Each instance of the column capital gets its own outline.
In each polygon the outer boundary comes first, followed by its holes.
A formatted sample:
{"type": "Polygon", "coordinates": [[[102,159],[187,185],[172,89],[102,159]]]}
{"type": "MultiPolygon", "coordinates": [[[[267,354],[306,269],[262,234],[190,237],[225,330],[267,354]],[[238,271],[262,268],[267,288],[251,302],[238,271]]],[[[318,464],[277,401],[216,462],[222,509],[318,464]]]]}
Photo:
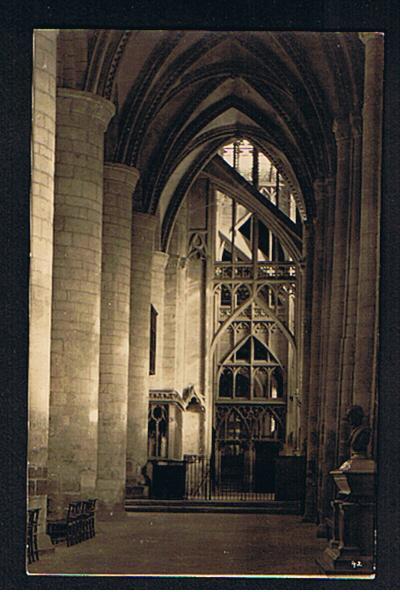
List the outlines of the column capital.
{"type": "Polygon", "coordinates": [[[332,130],[334,134],[337,143],[343,141],[348,140],[351,136],[351,127],[349,119],[351,119],[347,116],[335,118],[332,126],[332,130]]]}
{"type": "Polygon", "coordinates": [[[152,261],[153,263],[153,267],[159,268],[159,269],[163,270],[165,269],[169,259],[169,254],[168,254],[163,251],[154,251],[153,253],[153,257],[152,261]]]}
{"type": "Polygon", "coordinates": [[[156,228],[158,221],[158,216],[144,212],[133,210],[133,223],[152,230],[156,228]]]}
{"type": "Polygon", "coordinates": [[[321,222],[321,215],[324,208],[324,203],[325,205],[327,195],[326,188],[326,179],[321,177],[316,179],[313,181],[314,199],[316,208],[315,215],[313,218],[313,222],[314,226],[315,226],[321,222]]]}
{"type": "Polygon", "coordinates": [[[82,124],[86,124],[90,120],[104,131],[107,129],[109,122],[115,113],[115,106],[111,101],[93,93],[79,90],[59,87],[57,90],[57,109],[66,115],[68,113],[75,118],[75,123],[79,123],[82,118],[82,124]]]}
{"type": "Polygon", "coordinates": [[[168,257],[168,266],[176,270],[180,268],[184,268],[186,264],[186,258],[178,254],[169,254],[168,257]]]}
{"type": "Polygon", "coordinates": [[[350,123],[352,131],[353,137],[356,137],[361,136],[362,130],[362,117],[361,113],[351,113],[350,116],[350,123]]]}
{"type": "Polygon", "coordinates": [[[363,44],[366,45],[370,42],[376,40],[381,40],[383,43],[384,37],[384,33],[382,32],[359,32],[358,35],[363,44]]]}
{"type": "Polygon", "coordinates": [[[316,201],[320,201],[324,199],[325,195],[325,188],[326,182],[325,178],[320,177],[322,178],[317,178],[313,181],[314,197],[316,201]]]}
{"type": "Polygon", "coordinates": [[[54,28],[56,29],[39,28],[35,28],[33,31],[33,35],[42,34],[46,36],[53,37],[57,38],[60,32],[60,29],[54,28]]]}
{"type": "Polygon", "coordinates": [[[104,178],[108,181],[113,181],[123,183],[131,187],[132,191],[135,189],[138,180],[140,176],[138,169],[121,163],[105,162],[104,165],[104,178]]]}
{"type": "Polygon", "coordinates": [[[325,205],[330,199],[334,199],[335,189],[335,178],[331,176],[317,178],[313,181],[314,197],[316,208],[316,215],[313,220],[315,226],[320,220],[320,217],[323,211],[326,206],[325,205]]]}
{"type": "Polygon", "coordinates": [[[325,200],[329,195],[330,191],[331,191],[335,184],[335,178],[331,176],[326,177],[321,177],[317,178],[313,181],[314,197],[316,202],[321,202],[325,200]]]}

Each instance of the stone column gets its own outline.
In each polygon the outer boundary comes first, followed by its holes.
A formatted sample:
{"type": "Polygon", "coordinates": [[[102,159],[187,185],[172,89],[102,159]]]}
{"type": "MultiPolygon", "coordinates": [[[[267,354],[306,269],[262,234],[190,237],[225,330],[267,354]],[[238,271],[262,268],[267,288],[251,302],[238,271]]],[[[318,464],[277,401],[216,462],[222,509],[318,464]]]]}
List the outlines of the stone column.
{"type": "Polygon", "coordinates": [[[193,384],[197,392],[203,394],[204,390],[204,382],[203,378],[204,374],[204,335],[206,320],[204,317],[205,299],[205,259],[193,256],[187,261],[185,305],[187,313],[185,317],[185,336],[184,359],[184,385],[193,384]]]}
{"type": "Polygon", "coordinates": [[[362,33],[361,37],[365,45],[365,62],[362,153],[362,182],[361,193],[362,205],[360,225],[360,251],[358,293],[358,305],[354,381],[354,403],[362,406],[366,414],[373,413],[373,402],[375,398],[378,318],[379,217],[380,213],[382,128],[383,72],[384,66],[383,35],[378,33],[362,33]]]}
{"type": "Polygon", "coordinates": [[[338,405],[339,391],[339,377],[343,329],[347,244],[348,234],[350,185],[351,181],[351,130],[348,117],[335,121],[334,130],[337,147],[337,158],[336,189],[333,246],[332,276],[329,321],[329,331],[325,389],[326,395],[324,410],[324,435],[322,457],[322,476],[321,499],[322,519],[331,515],[330,501],[333,497],[334,488],[329,471],[335,468],[337,460],[338,405]]]}
{"type": "Polygon", "coordinates": [[[177,364],[177,353],[179,345],[179,338],[183,339],[183,335],[179,335],[178,326],[180,307],[179,293],[180,277],[184,261],[181,256],[174,254],[170,254],[166,268],[165,275],[165,309],[164,332],[165,336],[164,343],[164,362],[163,366],[164,370],[164,380],[166,388],[177,388],[179,380],[177,364]]]}
{"type": "Polygon", "coordinates": [[[184,200],[180,208],[179,214],[176,219],[168,249],[169,257],[165,273],[165,324],[164,355],[164,380],[166,388],[173,388],[180,392],[186,387],[185,380],[185,334],[186,312],[186,302],[188,239],[188,201],[184,200]]]}
{"type": "Polygon", "coordinates": [[[353,384],[355,341],[355,333],[357,317],[357,303],[359,252],[361,195],[360,191],[361,173],[361,118],[355,114],[351,117],[352,135],[352,193],[349,205],[350,215],[350,224],[348,238],[346,277],[345,318],[345,323],[341,362],[340,406],[339,429],[339,449],[338,466],[348,459],[349,451],[348,447],[349,429],[349,422],[345,419],[346,411],[351,405],[353,401],[353,384]]]}
{"type": "Polygon", "coordinates": [[[320,393],[319,384],[322,358],[321,345],[321,319],[323,284],[323,266],[326,200],[326,183],[324,179],[318,179],[314,184],[314,194],[316,205],[316,216],[314,225],[313,273],[311,319],[310,365],[309,374],[308,397],[307,438],[306,465],[306,489],[305,508],[303,520],[313,522],[317,520],[317,473],[319,436],[318,431],[318,413],[320,393]]]}
{"type": "Polygon", "coordinates": [[[99,383],[101,255],[104,132],[115,110],[114,105],[106,99],[86,92],[61,88],[57,94],[57,122],[54,239],[50,417],[49,450],[49,478],[51,490],[52,511],[60,514],[67,499],[95,494],[97,464],[98,393],[99,383]]]}
{"type": "Polygon", "coordinates": [[[48,436],[49,426],[51,314],[53,243],[54,183],[56,100],[56,58],[57,30],[42,31],[37,29],[34,34],[33,95],[31,199],[31,254],[29,288],[29,355],[28,388],[29,426],[28,438],[29,488],[29,506],[41,508],[40,525],[44,530],[46,522],[47,492],[48,436]]]}
{"type": "Polygon", "coordinates": [[[138,170],[125,165],[114,163],[107,163],[104,167],[104,186],[103,209],[101,298],[100,360],[98,447],[97,494],[99,500],[99,510],[108,515],[123,509],[125,496],[128,387],[129,353],[129,330],[131,278],[132,197],[139,175],[138,170]]]}
{"type": "Polygon", "coordinates": [[[155,308],[157,312],[157,325],[156,348],[156,370],[155,375],[150,376],[150,388],[164,387],[163,378],[164,339],[164,309],[165,305],[164,301],[165,287],[165,269],[168,262],[168,254],[161,251],[154,251],[153,256],[152,281],[151,292],[151,303],[155,308]]]}
{"type": "Polygon", "coordinates": [[[134,211],[132,223],[131,297],[130,311],[130,343],[129,366],[128,402],[127,471],[127,478],[130,484],[141,483],[141,471],[147,460],[147,449],[149,382],[150,326],[151,287],[152,273],[152,265],[155,230],[157,220],[156,216],[134,211]]]}
{"type": "MultiPolygon", "coordinates": [[[[325,430],[325,416],[324,412],[327,395],[326,388],[327,363],[328,355],[330,316],[333,250],[333,236],[335,209],[335,200],[336,182],[333,177],[326,180],[326,193],[324,213],[323,256],[323,262],[322,266],[323,272],[322,286],[321,317],[320,352],[319,365],[319,380],[318,384],[319,392],[318,417],[317,424],[317,433],[319,438],[318,449],[318,466],[317,489],[318,519],[320,522],[322,514],[321,503],[322,499],[321,490],[323,474],[323,449],[325,430]]],[[[326,529],[322,529],[320,534],[326,535],[326,529]]]]}
{"type": "Polygon", "coordinates": [[[300,436],[298,448],[301,455],[305,454],[307,437],[307,431],[309,407],[309,393],[311,356],[312,302],[314,244],[315,238],[312,234],[308,221],[304,228],[303,236],[304,248],[304,256],[307,263],[301,270],[298,281],[302,281],[303,287],[301,292],[302,296],[302,300],[299,307],[300,318],[302,323],[302,354],[298,355],[298,362],[301,367],[301,381],[299,387],[300,405],[300,436]]]}

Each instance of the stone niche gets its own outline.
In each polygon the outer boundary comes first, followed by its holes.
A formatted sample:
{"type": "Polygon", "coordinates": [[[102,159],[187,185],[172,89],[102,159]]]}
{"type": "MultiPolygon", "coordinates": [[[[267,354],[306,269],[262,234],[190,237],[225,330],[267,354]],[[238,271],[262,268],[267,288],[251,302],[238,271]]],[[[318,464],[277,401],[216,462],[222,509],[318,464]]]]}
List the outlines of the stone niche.
{"type": "Polygon", "coordinates": [[[183,446],[182,446],[184,455],[191,455],[200,456],[204,454],[204,422],[205,416],[204,411],[200,404],[196,401],[191,401],[186,408],[183,418],[183,446]]]}
{"type": "Polygon", "coordinates": [[[156,389],[150,390],[149,403],[148,440],[148,456],[149,460],[159,460],[168,459],[180,460],[182,457],[182,415],[184,408],[182,399],[178,392],[172,389],[156,389]]]}
{"type": "Polygon", "coordinates": [[[195,391],[193,385],[188,385],[181,396],[176,390],[150,390],[149,411],[149,459],[154,458],[176,460],[182,460],[185,455],[200,456],[204,454],[205,442],[205,411],[204,398],[195,391]]]}
{"type": "Polygon", "coordinates": [[[183,443],[182,447],[184,455],[195,456],[203,456],[205,452],[205,423],[206,417],[204,396],[197,393],[193,385],[190,385],[183,390],[184,407],[185,411],[183,415],[183,443]]]}

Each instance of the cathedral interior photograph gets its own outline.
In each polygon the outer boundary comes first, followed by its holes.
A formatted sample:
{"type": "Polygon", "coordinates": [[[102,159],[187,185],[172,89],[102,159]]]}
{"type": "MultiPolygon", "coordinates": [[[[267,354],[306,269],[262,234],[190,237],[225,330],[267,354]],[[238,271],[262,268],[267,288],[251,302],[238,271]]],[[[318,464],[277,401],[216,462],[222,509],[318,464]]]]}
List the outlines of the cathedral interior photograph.
{"type": "Polygon", "coordinates": [[[384,40],[382,32],[340,32],[68,29],[35,29],[33,37],[30,226],[28,426],[26,565],[27,574],[297,576],[374,578],[376,566],[376,500],[378,429],[379,276],[384,40]]]}

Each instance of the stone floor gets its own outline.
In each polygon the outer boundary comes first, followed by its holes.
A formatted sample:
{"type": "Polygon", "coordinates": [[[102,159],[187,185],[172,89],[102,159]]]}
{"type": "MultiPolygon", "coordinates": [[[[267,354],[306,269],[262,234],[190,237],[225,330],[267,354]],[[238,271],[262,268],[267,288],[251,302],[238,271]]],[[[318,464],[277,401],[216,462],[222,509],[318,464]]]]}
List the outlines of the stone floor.
{"type": "Polygon", "coordinates": [[[228,575],[319,574],[314,560],[325,549],[326,541],[315,538],[315,525],[302,523],[299,516],[257,514],[177,513],[128,513],[124,520],[111,522],[98,522],[96,537],[71,547],[58,545],[55,552],[44,556],[37,562],[29,566],[29,574],[89,574],[104,575],[108,574],[131,575],[228,575]]]}

